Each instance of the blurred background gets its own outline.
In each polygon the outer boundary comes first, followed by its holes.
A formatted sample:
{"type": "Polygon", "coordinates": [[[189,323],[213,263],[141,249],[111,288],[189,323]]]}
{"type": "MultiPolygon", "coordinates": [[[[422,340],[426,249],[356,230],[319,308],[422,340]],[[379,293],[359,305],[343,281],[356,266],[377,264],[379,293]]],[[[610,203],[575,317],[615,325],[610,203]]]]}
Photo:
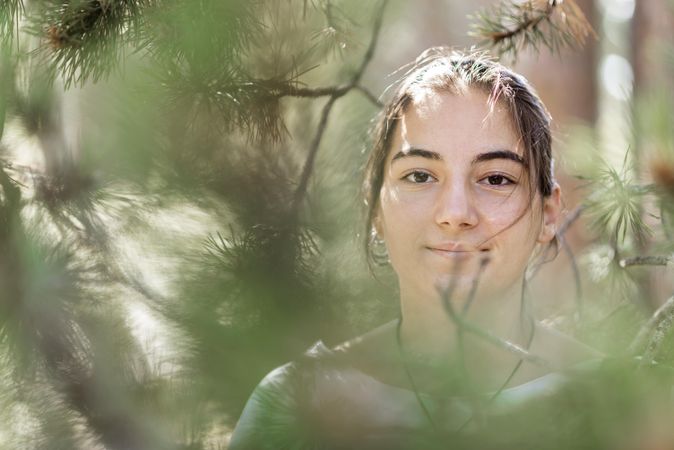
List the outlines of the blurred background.
{"type": "Polygon", "coordinates": [[[674,3],[670,0],[480,1],[421,0],[415,1],[297,0],[275,1],[203,0],[6,0],[0,9],[0,448],[117,449],[223,449],[249,394],[267,372],[301,354],[320,339],[330,347],[398,317],[396,281],[389,267],[367,268],[361,183],[373,122],[399,69],[431,45],[484,49],[530,79],[554,118],[556,174],[563,189],[566,215],[559,255],[531,279],[535,316],[620,361],[594,377],[590,397],[579,386],[570,398],[586,401],[581,448],[674,448],[666,411],[671,407],[671,379],[634,367],[636,355],[662,369],[674,361],[671,266],[674,181],[674,3]],[[520,30],[510,38],[498,39],[507,30],[520,30]]]}

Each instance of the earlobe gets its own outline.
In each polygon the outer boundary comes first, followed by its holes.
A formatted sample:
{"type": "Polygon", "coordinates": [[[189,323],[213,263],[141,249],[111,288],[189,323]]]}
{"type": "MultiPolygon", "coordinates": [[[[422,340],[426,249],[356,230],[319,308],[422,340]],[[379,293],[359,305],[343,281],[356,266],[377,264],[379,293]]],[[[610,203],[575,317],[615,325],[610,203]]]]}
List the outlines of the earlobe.
{"type": "Polygon", "coordinates": [[[543,208],[542,227],[537,242],[542,243],[548,243],[554,238],[557,230],[557,223],[561,213],[561,188],[556,182],[553,187],[551,195],[543,199],[543,208]]]}

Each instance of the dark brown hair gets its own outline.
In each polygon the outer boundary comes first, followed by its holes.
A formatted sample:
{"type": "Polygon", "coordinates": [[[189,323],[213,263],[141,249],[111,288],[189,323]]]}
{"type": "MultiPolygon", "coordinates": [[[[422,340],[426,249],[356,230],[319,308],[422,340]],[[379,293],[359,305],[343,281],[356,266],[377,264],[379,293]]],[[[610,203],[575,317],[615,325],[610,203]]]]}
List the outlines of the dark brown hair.
{"type": "Polygon", "coordinates": [[[445,47],[433,47],[423,52],[409,68],[398,82],[392,97],[385,105],[375,126],[373,145],[365,170],[364,190],[367,208],[366,223],[366,245],[371,259],[371,234],[379,203],[379,197],[384,178],[384,165],[392,144],[398,122],[412,103],[422,95],[447,92],[457,94],[472,88],[480,89],[489,95],[489,104],[491,108],[499,102],[507,108],[514,128],[524,146],[524,161],[529,180],[531,200],[538,192],[544,197],[551,196],[554,184],[552,164],[550,123],[552,119],[535,91],[525,78],[502,65],[490,59],[483,53],[464,53],[445,47]]]}

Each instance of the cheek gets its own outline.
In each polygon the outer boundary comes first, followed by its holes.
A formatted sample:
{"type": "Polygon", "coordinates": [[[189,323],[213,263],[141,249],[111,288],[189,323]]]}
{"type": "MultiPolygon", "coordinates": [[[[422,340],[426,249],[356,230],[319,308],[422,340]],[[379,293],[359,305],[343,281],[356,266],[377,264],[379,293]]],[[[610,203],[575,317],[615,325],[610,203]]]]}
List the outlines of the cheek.
{"type": "Polygon", "coordinates": [[[513,202],[503,201],[501,198],[500,201],[489,204],[483,204],[481,217],[487,229],[493,233],[498,233],[500,232],[507,233],[521,227],[524,222],[529,222],[530,220],[526,211],[526,206],[513,202]]]}
{"type": "Polygon", "coordinates": [[[528,209],[527,206],[513,206],[513,207],[494,209],[491,214],[486,214],[483,218],[488,234],[493,237],[495,245],[508,248],[511,257],[516,257],[516,255],[521,255],[523,259],[528,260],[529,254],[533,251],[542,228],[542,217],[540,213],[528,209]]]}
{"type": "MultiPolygon", "coordinates": [[[[532,207],[532,200],[523,190],[515,190],[514,192],[500,196],[496,196],[488,191],[478,191],[475,198],[483,220],[493,228],[504,230],[508,228],[514,228],[524,224],[528,226],[535,224],[541,225],[542,219],[541,212],[532,207]]],[[[535,198],[533,204],[537,204],[535,198]]]]}
{"type": "Polygon", "coordinates": [[[426,202],[417,195],[414,199],[410,196],[392,189],[382,189],[380,204],[378,225],[388,250],[391,261],[395,266],[410,260],[409,256],[419,244],[420,239],[424,234],[424,227],[427,222],[425,218],[428,214],[430,209],[426,202]]]}
{"type": "Polygon", "coordinates": [[[427,217],[432,210],[432,199],[430,193],[408,192],[385,185],[382,189],[380,197],[380,215],[385,228],[395,230],[403,228],[407,229],[418,228],[423,219],[427,217]]]}

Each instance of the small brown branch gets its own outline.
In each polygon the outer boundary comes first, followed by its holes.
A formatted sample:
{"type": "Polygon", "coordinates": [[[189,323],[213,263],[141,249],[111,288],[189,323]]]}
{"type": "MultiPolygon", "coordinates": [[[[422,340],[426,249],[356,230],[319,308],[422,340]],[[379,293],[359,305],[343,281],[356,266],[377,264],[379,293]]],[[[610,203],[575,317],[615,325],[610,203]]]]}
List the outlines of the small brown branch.
{"type": "Polygon", "coordinates": [[[506,39],[510,39],[529,30],[538,26],[543,20],[549,20],[553,13],[555,8],[560,2],[553,1],[547,4],[546,8],[543,10],[539,10],[540,15],[535,15],[522,22],[512,29],[499,32],[495,32],[491,33],[486,36],[491,40],[493,45],[495,45],[506,39]]]}
{"type": "Polygon", "coordinates": [[[478,22],[474,27],[472,34],[487,41],[491,46],[499,47],[499,54],[511,52],[516,55],[520,46],[531,45],[536,51],[541,43],[553,51],[558,50],[563,46],[571,46],[582,45],[588,36],[592,35],[596,36],[585,16],[574,0],[529,0],[524,2],[512,0],[501,0],[498,5],[490,10],[478,13],[476,17],[478,22]]]}
{"type": "Polygon", "coordinates": [[[341,97],[347,93],[353,87],[349,84],[341,86],[334,86],[314,88],[305,88],[289,87],[285,89],[279,89],[277,93],[274,94],[275,97],[280,97],[289,96],[305,98],[315,98],[327,96],[341,97]]]}
{"type": "Polygon", "coordinates": [[[644,362],[649,363],[655,355],[667,332],[671,329],[674,322],[674,295],[658,308],[648,321],[642,327],[628,349],[629,354],[637,354],[643,352],[644,362]]]}
{"type": "Polygon", "coordinates": [[[322,138],[327,127],[327,123],[330,113],[335,102],[340,97],[332,96],[330,98],[323,108],[317,131],[311,144],[307,158],[304,165],[298,186],[295,193],[291,210],[294,213],[298,211],[303,198],[306,193],[308,186],[308,182],[313,169],[316,157],[322,138]]]}
{"type": "Polygon", "coordinates": [[[586,209],[586,205],[577,205],[572,212],[567,215],[557,231],[557,236],[563,236],[574,222],[581,216],[582,212],[586,209]]]}
{"type": "Polygon", "coordinates": [[[647,255],[643,256],[637,256],[624,258],[619,261],[619,265],[623,268],[631,266],[643,265],[656,266],[665,266],[671,261],[672,257],[670,256],[650,256],[647,255]]]}
{"type": "MultiPolygon", "coordinates": [[[[578,271],[576,262],[571,250],[564,238],[564,236],[570,227],[580,216],[587,206],[584,205],[578,205],[572,212],[567,215],[557,231],[556,235],[558,242],[569,257],[572,263],[574,270],[574,276],[578,271]]],[[[548,259],[552,246],[547,246],[542,255],[541,260],[533,269],[530,276],[532,278],[537,275],[543,264],[549,261],[548,259]]],[[[580,276],[575,277],[577,285],[576,291],[580,292],[580,276]]]]}
{"type": "Polygon", "coordinates": [[[358,69],[351,79],[350,83],[342,87],[315,89],[302,89],[295,91],[310,96],[315,96],[330,95],[330,98],[323,108],[317,131],[311,144],[307,158],[304,165],[298,186],[295,192],[291,211],[294,213],[298,211],[301,203],[307,191],[309,179],[312,173],[317,153],[327,125],[328,118],[336,100],[346,94],[352,89],[358,88],[360,80],[367,66],[373,57],[380,32],[386,5],[388,4],[388,0],[382,0],[376,14],[372,35],[368,48],[358,69]],[[332,89],[332,93],[326,94],[330,89],[332,89]]]}
{"type": "Polygon", "coordinates": [[[443,292],[443,301],[450,316],[457,326],[463,330],[479,337],[491,343],[496,346],[517,356],[521,359],[545,368],[549,370],[554,370],[553,364],[545,358],[531,353],[527,350],[514,343],[495,335],[464,319],[461,315],[457,314],[451,302],[447,298],[448,292],[443,292]]]}
{"type": "Polygon", "coordinates": [[[361,85],[349,83],[341,86],[333,86],[313,88],[288,87],[276,89],[272,96],[277,97],[320,98],[318,97],[333,96],[340,97],[346,94],[352,89],[361,92],[371,103],[380,108],[384,106],[373,93],[361,85]]]}
{"type": "Polygon", "coordinates": [[[354,75],[351,81],[351,86],[354,87],[358,84],[363,75],[365,70],[372,59],[377,45],[382,23],[383,23],[384,12],[389,0],[382,0],[377,11],[371,39],[367,50],[364,56],[360,66],[356,73],[354,75]]]}
{"type": "Polygon", "coordinates": [[[376,97],[360,85],[358,85],[366,69],[373,57],[377,45],[384,16],[384,12],[389,0],[382,0],[375,16],[375,20],[371,37],[368,47],[358,68],[347,85],[339,86],[335,86],[319,88],[296,88],[290,87],[278,93],[278,96],[317,97],[330,95],[331,96],[341,97],[347,93],[352,89],[356,89],[362,92],[376,104],[380,105],[376,97]]]}
{"type": "Polygon", "coordinates": [[[357,85],[353,88],[355,89],[362,93],[369,101],[379,108],[383,108],[383,103],[370,91],[364,87],[360,85],[357,85]]]}

